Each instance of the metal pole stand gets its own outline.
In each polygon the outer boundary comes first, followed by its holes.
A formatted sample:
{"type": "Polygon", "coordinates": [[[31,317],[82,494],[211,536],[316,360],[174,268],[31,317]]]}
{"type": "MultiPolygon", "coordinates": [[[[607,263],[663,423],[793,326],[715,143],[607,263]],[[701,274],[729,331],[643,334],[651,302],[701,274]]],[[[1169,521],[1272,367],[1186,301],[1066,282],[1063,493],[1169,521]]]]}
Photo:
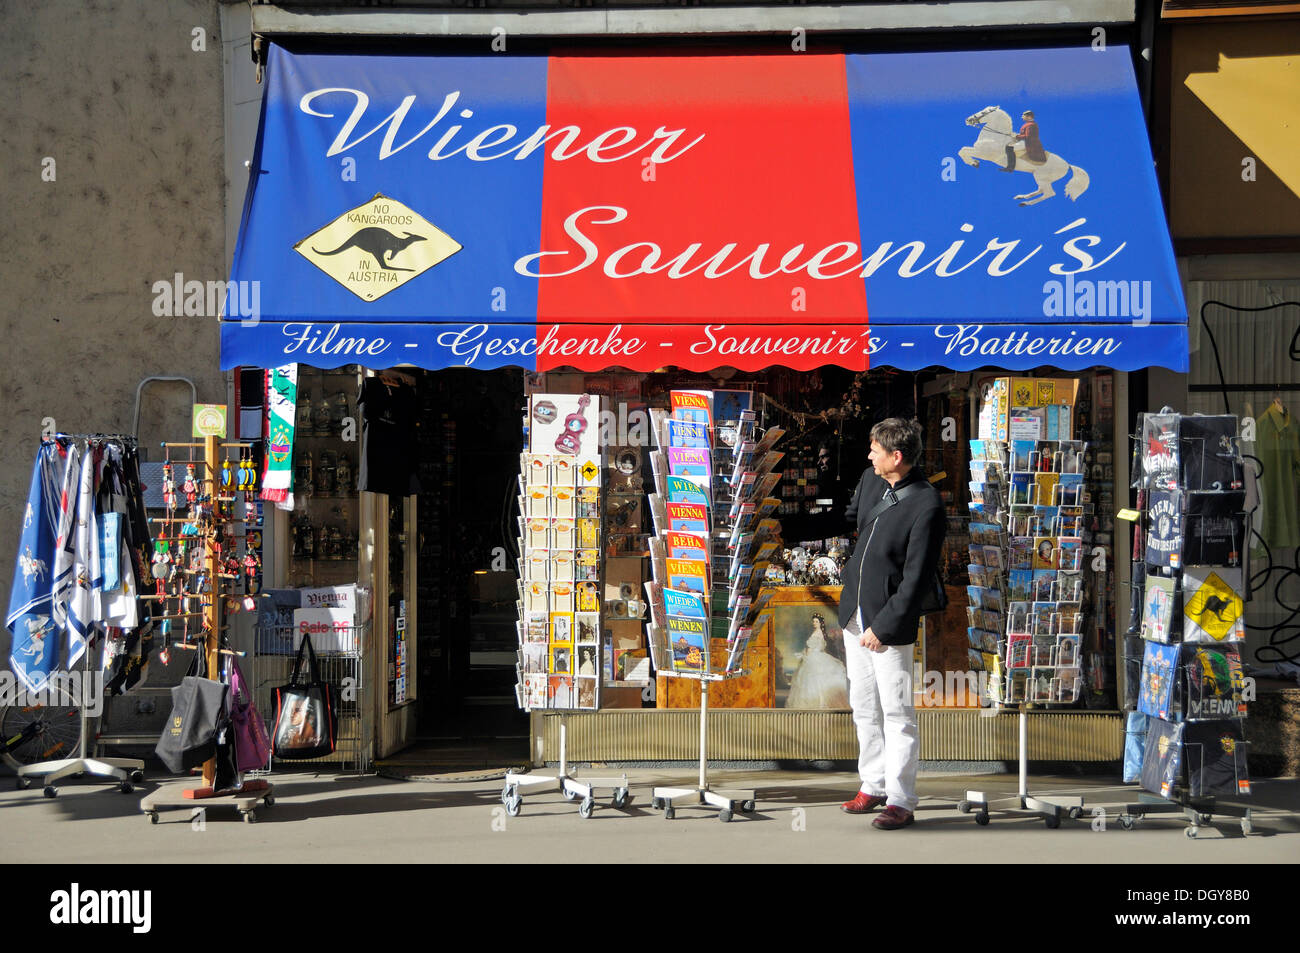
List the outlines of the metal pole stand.
{"type": "Polygon", "coordinates": [[[700,806],[719,809],[719,820],[729,822],[737,811],[746,814],[754,813],[756,807],[754,790],[717,792],[710,789],[707,777],[707,722],[709,681],[722,680],[720,676],[701,676],[699,783],[693,788],[654,787],[651,806],[656,809],[662,808],[666,819],[674,819],[677,806],[700,806]]]}
{"type": "MultiPolygon", "coordinates": [[[[131,793],[134,789],[133,784],[143,781],[144,762],[138,759],[120,758],[87,758],[87,741],[89,734],[89,721],[84,704],[79,705],[80,734],[76,757],[43,762],[19,767],[17,784],[21,788],[29,787],[33,776],[44,776],[44,796],[51,799],[57,796],[56,782],[66,777],[88,775],[105,778],[116,782],[121,793],[131,793]]],[[[83,671],[88,679],[90,675],[89,663],[91,652],[88,641],[83,657],[83,671]]]]}
{"type": "Polygon", "coordinates": [[[1017,796],[990,800],[984,793],[977,791],[966,791],[966,798],[958,803],[958,810],[962,813],[975,812],[975,822],[982,827],[989,823],[991,810],[1010,812],[1030,812],[1042,816],[1048,829],[1058,829],[1063,815],[1074,819],[1081,816],[1084,802],[1082,797],[1062,796],[1051,802],[1029,795],[1027,784],[1027,711],[1022,707],[1019,712],[1018,737],[1019,765],[1019,787],[1017,796]]]}
{"type": "Polygon", "coordinates": [[[501,795],[502,802],[510,816],[518,816],[522,810],[523,798],[521,789],[555,784],[566,800],[573,801],[580,798],[579,813],[582,818],[589,818],[594,811],[597,789],[607,789],[611,791],[611,806],[617,809],[625,808],[631,802],[626,774],[613,778],[579,780],[569,775],[567,761],[567,712],[561,712],[558,716],[560,720],[560,757],[557,775],[522,774],[513,772],[507,772],[501,795]]]}

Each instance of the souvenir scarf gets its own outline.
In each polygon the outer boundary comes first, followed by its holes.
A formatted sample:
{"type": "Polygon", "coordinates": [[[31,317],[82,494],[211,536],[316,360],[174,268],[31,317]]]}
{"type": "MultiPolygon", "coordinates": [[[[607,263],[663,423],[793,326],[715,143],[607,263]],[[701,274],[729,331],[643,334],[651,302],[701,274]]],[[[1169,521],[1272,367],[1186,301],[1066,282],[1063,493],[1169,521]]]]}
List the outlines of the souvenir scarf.
{"type": "Polygon", "coordinates": [[[266,372],[266,441],[265,467],[260,496],[262,500],[275,502],[280,509],[293,510],[293,449],[297,392],[297,364],[289,364],[266,372]]]}
{"type": "Polygon", "coordinates": [[[52,570],[55,560],[60,509],[59,504],[63,461],[54,441],[43,441],[36,456],[18,549],[18,557],[5,624],[12,636],[9,665],[26,690],[33,693],[41,691],[53,670],[58,653],[55,638],[56,628],[52,618],[52,570]]]}

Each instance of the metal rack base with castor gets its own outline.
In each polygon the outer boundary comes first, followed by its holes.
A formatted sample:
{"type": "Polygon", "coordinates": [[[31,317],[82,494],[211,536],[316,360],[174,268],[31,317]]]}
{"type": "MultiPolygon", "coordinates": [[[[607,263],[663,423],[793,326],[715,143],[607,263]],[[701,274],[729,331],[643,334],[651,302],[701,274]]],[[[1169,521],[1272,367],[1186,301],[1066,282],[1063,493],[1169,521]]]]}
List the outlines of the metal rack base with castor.
{"type": "MultiPolygon", "coordinates": [[[[755,792],[751,790],[722,792],[712,790],[708,782],[706,749],[707,741],[708,687],[711,681],[722,681],[726,676],[701,676],[699,676],[701,688],[699,781],[696,787],[654,787],[651,805],[653,809],[663,809],[665,818],[670,820],[674,818],[678,807],[695,806],[719,810],[719,820],[725,823],[731,821],[736,814],[752,814],[756,808],[755,792]]],[[[689,677],[678,673],[675,677],[689,677]]]]}
{"type": "Polygon", "coordinates": [[[1027,760],[1027,712],[1022,708],[1018,714],[1019,783],[1017,795],[991,799],[980,791],[967,791],[964,799],[958,802],[957,808],[962,813],[974,813],[974,819],[979,826],[989,825],[991,812],[1028,813],[1040,815],[1048,829],[1060,828],[1062,818],[1078,819],[1082,814],[1084,803],[1082,796],[1056,796],[1050,801],[1030,795],[1028,791],[1027,760]]]}
{"type": "Polygon", "coordinates": [[[1154,815],[1181,815],[1189,822],[1183,833],[1192,840],[1198,836],[1202,828],[1211,826],[1215,816],[1237,819],[1243,837],[1253,832],[1251,808],[1232,805],[1219,805],[1214,798],[1191,798],[1168,800],[1153,794],[1139,793],[1137,803],[1125,804],[1119,818],[1121,829],[1131,830],[1146,817],[1154,815]]]}
{"type": "Polygon", "coordinates": [[[507,772],[500,797],[508,815],[517,816],[522,812],[524,789],[555,787],[567,801],[579,801],[579,816],[586,819],[594,813],[598,790],[610,790],[610,805],[616,809],[624,809],[631,801],[626,774],[617,777],[580,779],[569,776],[567,760],[567,714],[560,714],[560,756],[558,775],[507,772]]]}

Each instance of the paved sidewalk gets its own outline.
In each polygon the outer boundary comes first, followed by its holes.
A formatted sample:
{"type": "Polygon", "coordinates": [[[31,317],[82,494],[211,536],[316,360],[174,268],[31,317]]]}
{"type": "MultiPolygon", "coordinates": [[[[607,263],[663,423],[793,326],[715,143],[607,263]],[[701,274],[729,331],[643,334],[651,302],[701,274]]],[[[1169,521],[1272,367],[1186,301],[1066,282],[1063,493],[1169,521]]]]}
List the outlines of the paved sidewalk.
{"type": "MultiPolygon", "coordinates": [[[[1137,802],[1137,788],[1106,778],[1033,777],[1030,793],[1084,796],[1084,817],[1050,831],[1037,816],[995,814],[984,828],[955,809],[967,788],[1002,796],[1016,792],[1015,775],[922,777],[916,826],[895,833],[873,830],[869,818],[844,815],[838,805],[856,790],[855,777],[845,772],[716,770],[709,775],[715,788],[755,788],[758,811],[723,824],[713,811],[682,807],[671,822],[649,805],[653,785],[692,785],[696,775],[691,769],[652,768],[628,771],[633,803],[619,811],[602,800],[589,820],[555,791],[527,794],[519,817],[508,817],[500,801],[500,779],[442,782],[289,774],[274,776],[276,806],[259,811],[257,824],[244,824],[233,807],[209,807],[200,825],[185,808],[165,810],[156,826],[139,812],[139,799],[157,783],[151,780],[128,796],[107,785],[77,780],[64,785],[56,799],[45,799],[38,787],[18,792],[9,777],[0,779],[0,855],[6,863],[66,863],[517,862],[524,856],[561,863],[680,862],[786,863],[879,861],[952,864],[1027,863],[1152,863],[1233,864],[1300,861],[1300,780],[1264,780],[1255,783],[1253,835],[1242,836],[1237,819],[1223,817],[1194,840],[1186,838],[1181,817],[1149,818],[1127,831],[1117,823],[1122,804],[1137,802]],[[1108,809],[1104,831],[1092,813],[1096,805],[1108,809]]],[[[608,777],[609,768],[574,773],[608,777]]]]}

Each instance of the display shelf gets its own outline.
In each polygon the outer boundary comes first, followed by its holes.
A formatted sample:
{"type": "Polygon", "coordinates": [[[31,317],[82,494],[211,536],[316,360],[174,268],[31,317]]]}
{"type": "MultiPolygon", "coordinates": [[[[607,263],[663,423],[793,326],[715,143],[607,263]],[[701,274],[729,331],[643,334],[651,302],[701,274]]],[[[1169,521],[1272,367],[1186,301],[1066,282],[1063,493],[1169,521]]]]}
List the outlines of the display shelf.
{"type": "Polygon", "coordinates": [[[1126,753],[1126,776],[1136,775],[1145,793],[1123,807],[1119,823],[1127,830],[1149,815],[1180,815],[1189,822],[1184,833],[1193,838],[1218,815],[1236,819],[1244,835],[1253,830],[1249,807],[1218,803],[1218,796],[1245,797],[1251,793],[1246,732],[1247,699],[1238,645],[1245,639],[1244,612],[1249,578],[1242,565],[1252,520],[1244,508],[1244,470],[1238,443],[1238,419],[1230,415],[1179,415],[1166,406],[1158,413],[1141,415],[1135,441],[1137,501],[1133,553],[1134,623],[1142,640],[1126,643],[1125,671],[1139,673],[1129,725],[1145,725],[1145,738],[1126,753]]]}
{"type": "Polygon", "coordinates": [[[772,449],[784,432],[774,428],[755,440],[755,415],[734,391],[727,404],[736,408],[725,428],[717,425],[718,392],[672,391],[668,416],[652,414],[652,429],[658,449],[651,457],[656,493],[650,504],[658,535],[650,542],[655,581],[647,587],[652,609],[646,635],[658,675],[700,683],[699,777],[695,787],[661,786],[653,790],[652,805],[671,820],[680,806],[714,808],[723,822],[756,809],[754,791],[714,791],[707,774],[707,734],[710,685],[747,675],[744,661],[763,602],[754,598],[760,589],[770,553],[775,550],[780,524],[770,516],[780,505],[773,492],[780,478],[773,469],[783,456],[772,449]],[[724,428],[732,443],[718,446],[714,438],[724,428]],[[715,641],[722,664],[714,669],[715,641]]]}

